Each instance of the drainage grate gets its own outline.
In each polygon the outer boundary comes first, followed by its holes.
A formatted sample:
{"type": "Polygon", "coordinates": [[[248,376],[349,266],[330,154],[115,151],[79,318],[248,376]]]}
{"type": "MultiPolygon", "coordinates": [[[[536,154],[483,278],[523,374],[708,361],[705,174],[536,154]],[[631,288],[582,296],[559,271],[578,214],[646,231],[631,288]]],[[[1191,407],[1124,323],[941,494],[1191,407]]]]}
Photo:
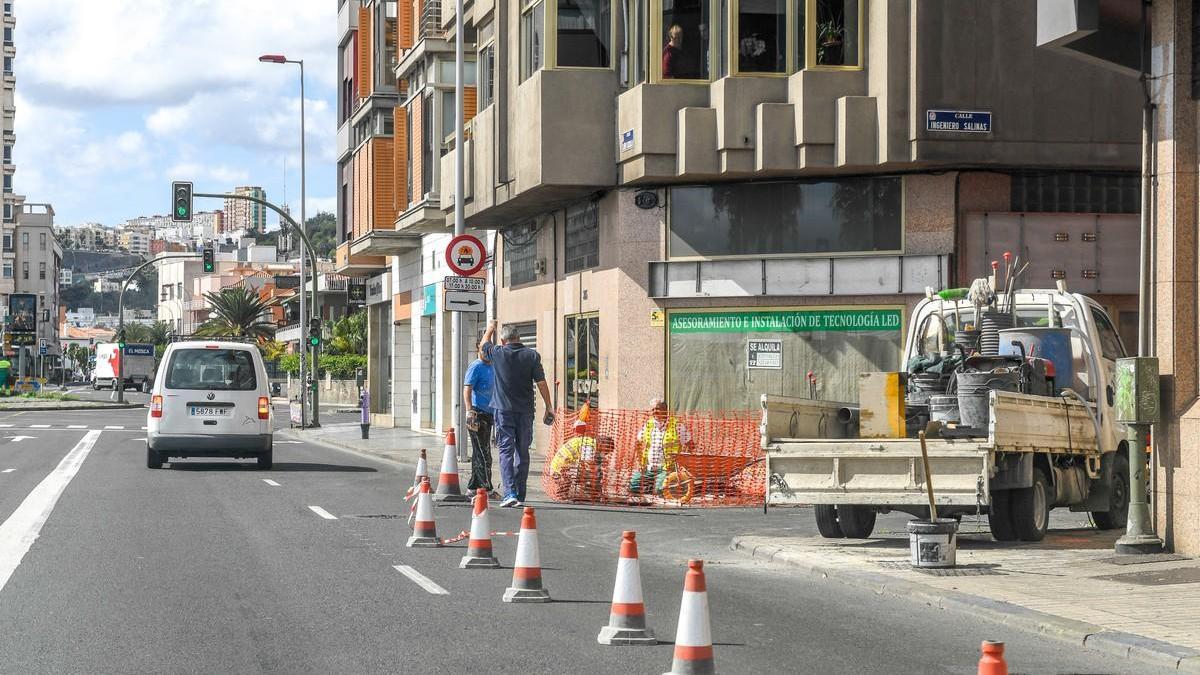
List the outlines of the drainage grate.
{"type": "Polygon", "coordinates": [[[1161,553],[1158,554],[1118,555],[1111,557],[1100,559],[1099,562],[1122,566],[1136,565],[1161,562],[1182,561],[1191,559],[1182,555],[1167,553],[1161,553]]]}
{"type": "Polygon", "coordinates": [[[887,569],[897,569],[910,570],[932,576],[947,577],[992,576],[1005,575],[1002,571],[998,570],[999,564],[974,564],[960,565],[953,568],[920,568],[914,567],[907,561],[878,561],[879,565],[887,569]]]}

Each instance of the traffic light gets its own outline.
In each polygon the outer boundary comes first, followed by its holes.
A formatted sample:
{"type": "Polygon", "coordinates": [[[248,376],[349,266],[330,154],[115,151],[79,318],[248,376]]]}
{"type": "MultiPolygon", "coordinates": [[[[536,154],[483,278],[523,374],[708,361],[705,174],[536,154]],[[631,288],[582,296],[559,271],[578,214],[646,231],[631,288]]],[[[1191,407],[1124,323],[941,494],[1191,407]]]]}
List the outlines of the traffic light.
{"type": "Polygon", "coordinates": [[[172,221],[177,222],[191,222],[193,210],[193,184],[189,181],[177,181],[172,183],[172,221]]]}
{"type": "Polygon", "coordinates": [[[123,350],[126,345],[126,332],[124,328],[122,328],[117,331],[116,337],[119,348],[123,350]]]}
{"type": "Polygon", "coordinates": [[[314,348],[319,348],[321,341],[321,322],[319,318],[310,318],[308,332],[309,334],[308,339],[309,345],[314,348]]]}
{"type": "Polygon", "coordinates": [[[214,256],[214,252],[211,246],[205,246],[202,251],[203,269],[204,273],[213,273],[215,268],[214,256]]]}

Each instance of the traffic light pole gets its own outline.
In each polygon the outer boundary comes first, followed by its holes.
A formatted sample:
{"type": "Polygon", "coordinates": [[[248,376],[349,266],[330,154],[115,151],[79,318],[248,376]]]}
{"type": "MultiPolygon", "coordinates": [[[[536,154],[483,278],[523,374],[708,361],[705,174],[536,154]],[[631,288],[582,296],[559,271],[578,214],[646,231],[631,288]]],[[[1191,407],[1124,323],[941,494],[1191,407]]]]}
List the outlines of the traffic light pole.
{"type": "MultiPolygon", "coordinates": [[[[286,226],[291,228],[300,238],[303,243],[302,256],[306,253],[312,269],[311,293],[312,298],[309,310],[313,316],[320,316],[320,302],[317,290],[317,260],[315,251],[303,227],[297,223],[290,214],[268,201],[251,195],[238,194],[204,193],[196,192],[193,197],[223,199],[238,199],[253,202],[270,209],[279,215],[281,227],[286,226]]],[[[307,342],[307,317],[302,315],[300,319],[300,333],[301,363],[303,368],[305,354],[309,348],[307,342]]],[[[316,378],[314,374],[311,394],[313,398],[312,427],[319,427],[319,408],[316,391],[316,378]]],[[[305,400],[309,389],[302,369],[301,376],[301,386],[302,424],[303,428],[305,400]]],[[[301,294],[303,295],[304,276],[301,275],[301,294]]],[[[317,373],[314,351],[313,373],[317,373]]]]}
{"type": "Polygon", "coordinates": [[[153,258],[134,269],[132,273],[124,280],[120,289],[118,307],[118,335],[117,382],[113,385],[117,390],[118,402],[124,403],[124,380],[123,376],[124,356],[123,338],[124,332],[123,300],[125,291],[132,280],[145,268],[150,266],[159,261],[174,259],[193,259],[201,257],[196,254],[169,254],[153,258]]]}

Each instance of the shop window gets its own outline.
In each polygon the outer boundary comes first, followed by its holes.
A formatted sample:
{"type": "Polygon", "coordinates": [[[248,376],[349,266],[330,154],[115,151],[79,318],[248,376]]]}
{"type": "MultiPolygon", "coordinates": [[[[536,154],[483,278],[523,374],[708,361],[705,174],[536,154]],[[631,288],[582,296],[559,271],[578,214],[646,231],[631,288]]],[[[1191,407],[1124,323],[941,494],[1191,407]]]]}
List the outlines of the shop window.
{"type": "Polygon", "coordinates": [[[565,243],[565,274],[599,266],[598,206],[593,201],[568,208],[566,212],[565,243]]]}
{"type": "Polygon", "coordinates": [[[669,256],[674,257],[710,257],[756,255],[794,255],[889,251],[900,251],[902,247],[902,184],[900,178],[850,178],[841,180],[695,186],[671,188],[669,195],[669,256]]]}
{"type": "Polygon", "coordinates": [[[533,282],[537,279],[537,230],[533,223],[511,228],[503,233],[504,255],[507,277],[507,285],[511,287],[533,282]]]}
{"type": "Polygon", "coordinates": [[[557,0],[556,33],[556,55],[555,66],[560,67],[605,68],[611,67],[612,21],[611,0],[557,0]]]}
{"type": "Polygon", "coordinates": [[[599,316],[594,315],[567,316],[564,336],[565,356],[565,406],[572,411],[587,403],[594,408],[599,405],[599,316]]]}
{"type": "Polygon", "coordinates": [[[806,11],[807,20],[806,42],[809,46],[807,62],[810,67],[843,67],[856,68],[861,66],[861,0],[808,0],[806,11]]]}
{"type": "Polygon", "coordinates": [[[1104,213],[1132,214],[1140,212],[1140,176],[1134,173],[1120,174],[1095,174],[1079,172],[1058,172],[1042,174],[1014,174],[1011,178],[1010,209],[1015,212],[1072,213],[1104,213]]]}
{"type": "Polygon", "coordinates": [[[734,29],[735,41],[733,47],[736,58],[736,73],[778,73],[783,74],[787,72],[787,0],[737,0],[734,29]]]}
{"type": "Polygon", "coordinates": [[[758,409],[762,394],[770,394],[848,402],[858,401],[858,376],[865,372],[892,371],[899,369],[903,318],[903,308],[837,308],[805,307],[763,311],[744,311],[737,309],[670,313],[668,319],[668,371],[669,407],[676,410],[724,411],[758,409]],[[797,376],[811,371],[817,379],[811,389],[806,377],[797,376]]]}
{"type": "Polygon", "coordinates": [[[545,30],[545,6],[542,0],[526,4],[521,17],[521,65],[520,78],[522,82],[543,66],[543,62],[545,30]]]}
{"type": "Polygon", "coordinates": [[[711,38],[711,0],[683,0],[679,2],[660,0],[655,6],[661,13],[661,28],[654,48],[659,57],[659,74],[662,80],[691,80],[706,81],[710,80],[711,38]]]}

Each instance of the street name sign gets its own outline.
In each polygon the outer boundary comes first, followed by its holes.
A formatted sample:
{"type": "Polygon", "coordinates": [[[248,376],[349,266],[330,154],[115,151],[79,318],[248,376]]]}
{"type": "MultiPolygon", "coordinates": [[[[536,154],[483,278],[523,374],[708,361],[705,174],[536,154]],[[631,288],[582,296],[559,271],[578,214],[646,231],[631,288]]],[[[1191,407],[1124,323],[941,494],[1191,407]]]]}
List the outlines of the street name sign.
{"type": "Polygon", "coordinates": [[[469,312],[479,313],[485,311],[485,294],[481,292],[447,291],[445,294],[445,302],[444,307],[446,311],[469,312]]]}
{"type": "Polygon", "coordinates": [[[443,284],[445,291],[483,292],[485,289],[485,279],[480,277],[470,277],[448,276],[444,278],[443,284]]]}
{"type": "Polygon", "coordinates": [[[927,110],[926,120],[927,120],[926,130],[934,132],[979,133],[990,133],[992,129],[992,113],[981,111],[932,110],[927,110]]]}

